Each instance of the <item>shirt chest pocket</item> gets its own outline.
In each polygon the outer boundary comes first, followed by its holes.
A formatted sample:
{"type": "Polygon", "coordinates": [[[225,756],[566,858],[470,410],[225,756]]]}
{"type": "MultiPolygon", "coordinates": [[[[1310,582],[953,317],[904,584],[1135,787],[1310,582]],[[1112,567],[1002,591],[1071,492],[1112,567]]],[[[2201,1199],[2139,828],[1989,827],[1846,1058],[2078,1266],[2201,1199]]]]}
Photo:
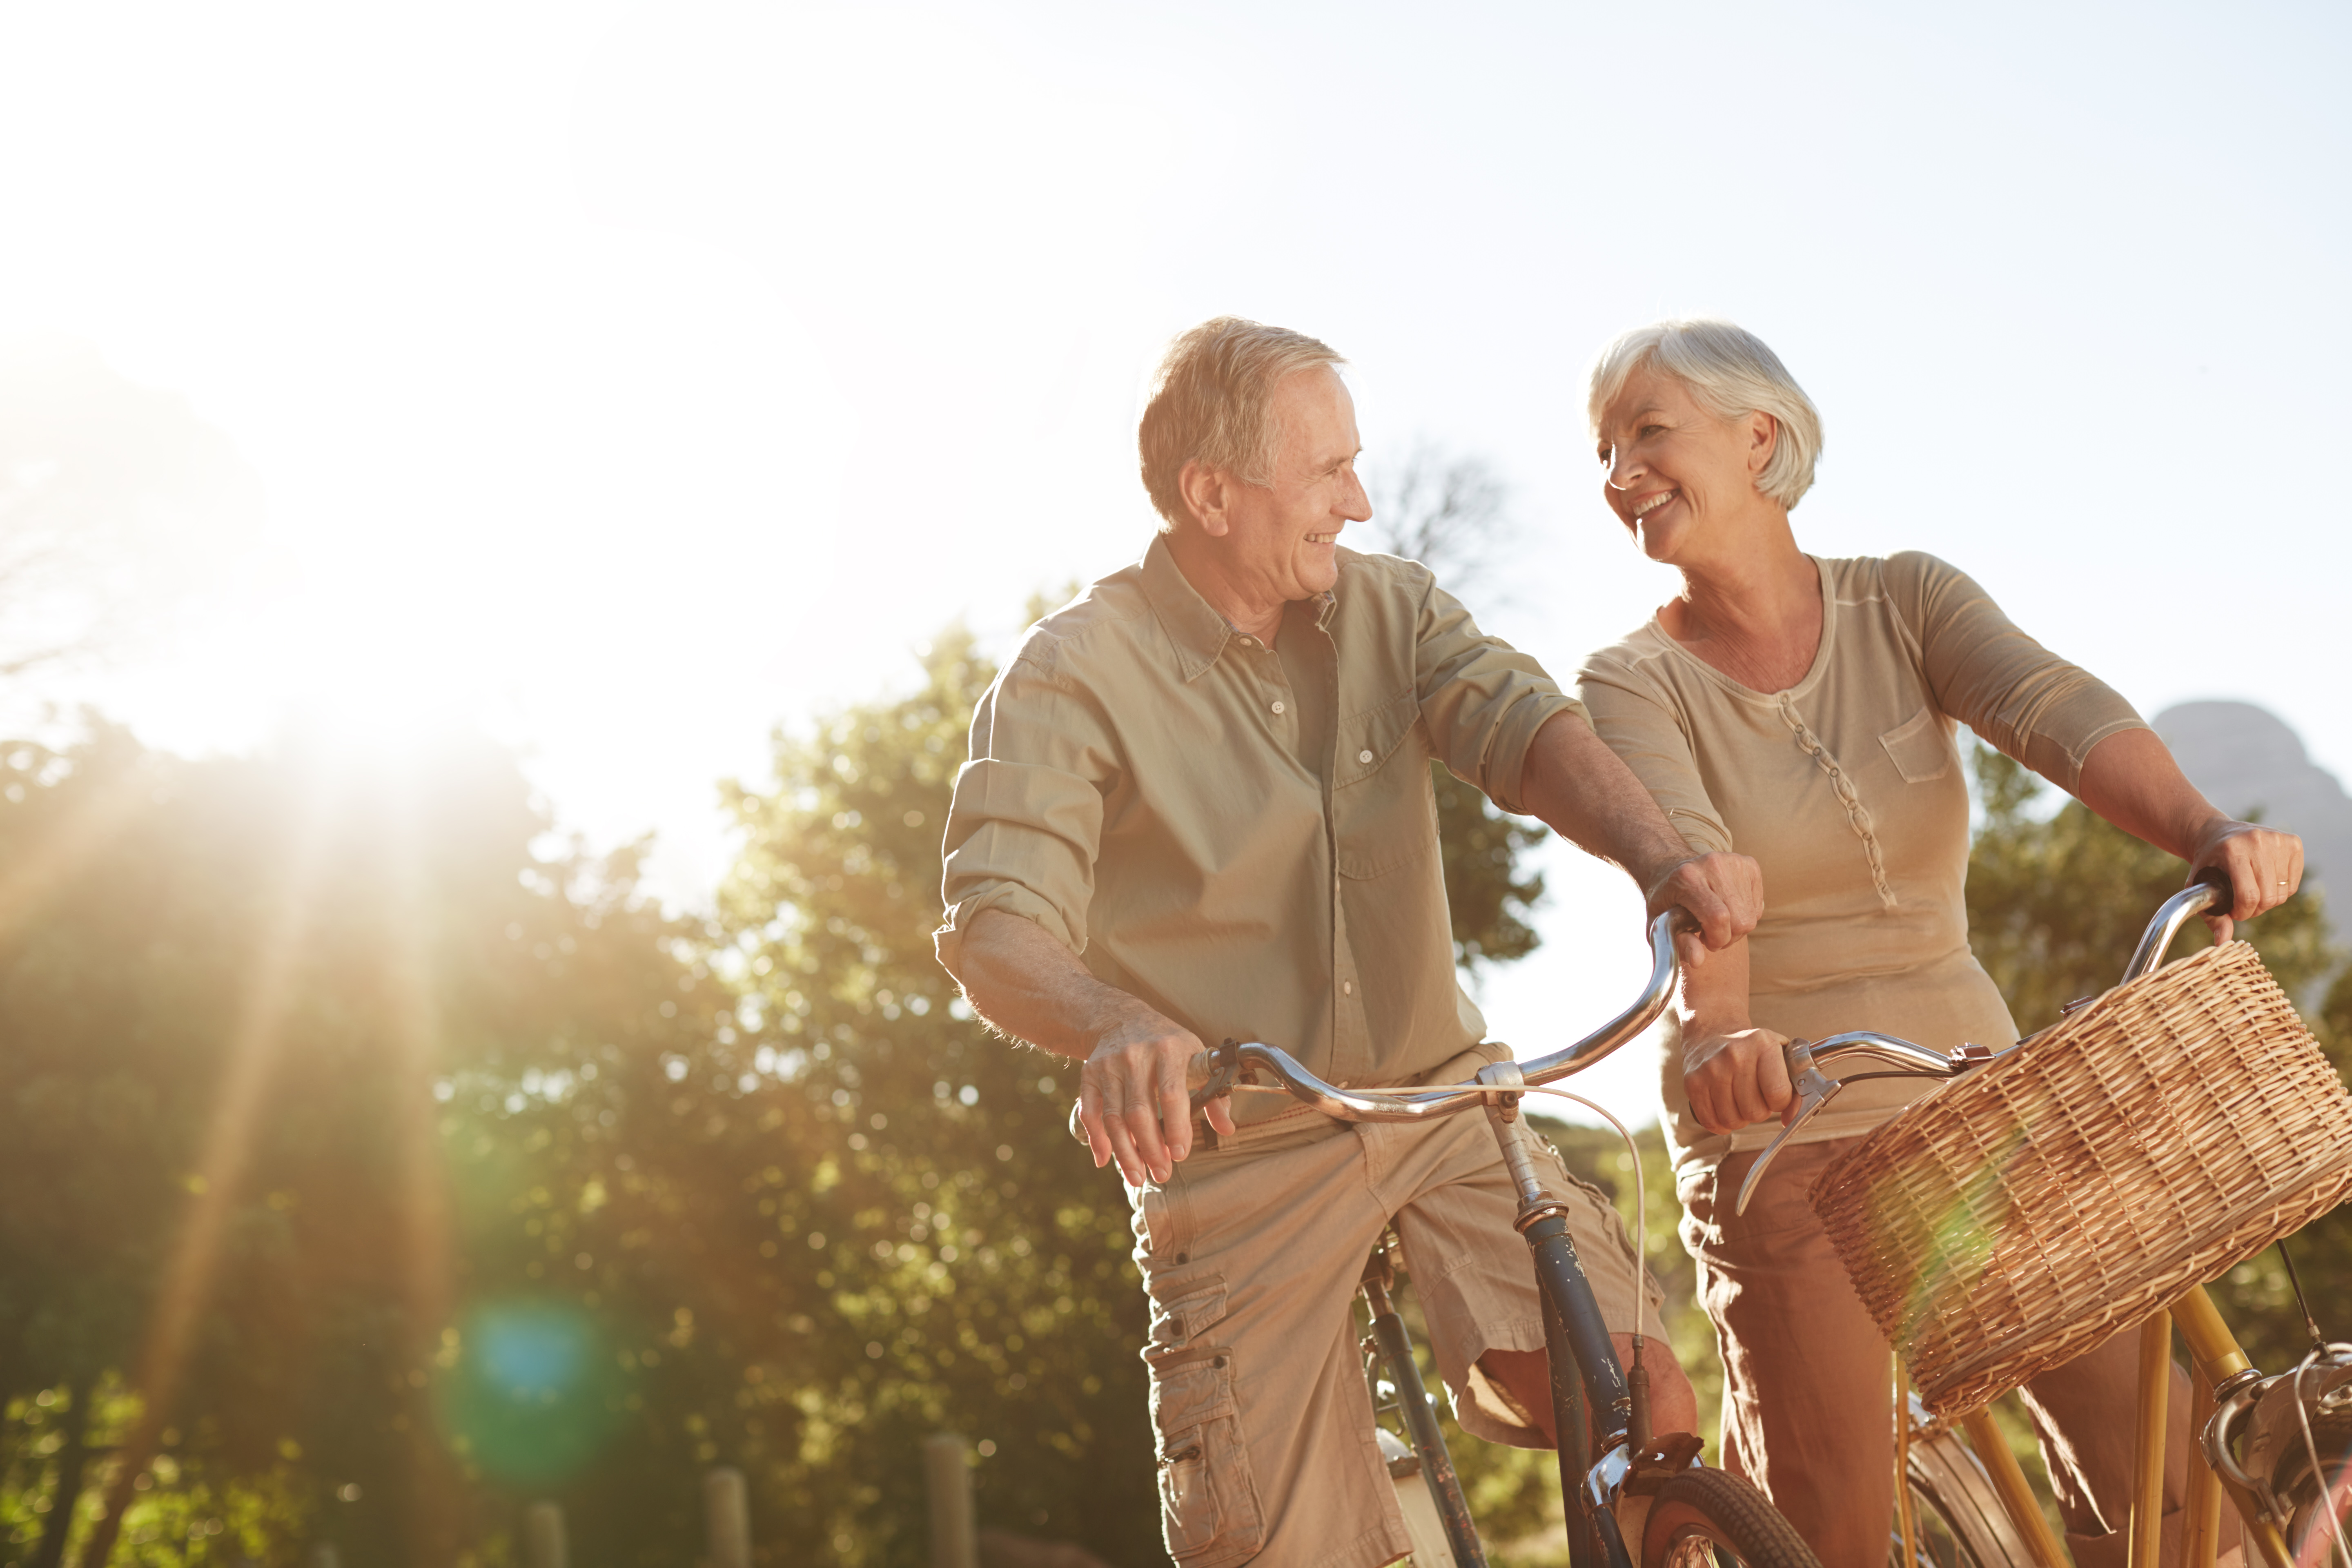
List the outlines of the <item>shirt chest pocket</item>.
{"type": "Polygon", "coordinates": [[[1358,879],[1380,877],[1433,854],[1437,843],[1435,802],[1416,692],[1410,688],[1385,703],[1339,721],[1332,783],[1336,869],[1343,876],[1358,879]]]}
{"type": "Polygon", "coordinates": [[[1931,783],[1947,775],[1957,760],[1957,752],[1935,710],[1925,706],[1909,720],[1879,736],[1880,744],[1907,784],[1931,783]]]}

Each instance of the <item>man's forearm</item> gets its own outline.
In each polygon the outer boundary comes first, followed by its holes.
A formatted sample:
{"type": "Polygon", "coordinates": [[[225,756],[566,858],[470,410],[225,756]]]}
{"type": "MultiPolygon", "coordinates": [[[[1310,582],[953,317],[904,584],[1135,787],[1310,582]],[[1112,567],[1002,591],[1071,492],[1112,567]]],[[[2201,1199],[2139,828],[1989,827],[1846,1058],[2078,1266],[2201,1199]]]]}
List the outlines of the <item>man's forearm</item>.
{"type": "Polygon", "coordinates": [[[1625,869],[1648,894],[1676,863],[1695,855],[1633,773],[1580,716],[1563,710],[1543,724],[1531,742],[1523,767],[1522,801],[1531,813],[1582,848],[1625,869]]]}
{"type": "Polygon", "coordinates": [[[1120,1022],[1152,1011],[1135,998],[1097,980],[1071,951],[1030,920],[992,910],[982,911],[963,941],[957,977],[969,1002],[985,1021],[1008,1036],[1061,1055],[1084,1060],[1104,1035],[1120,1022]]]}

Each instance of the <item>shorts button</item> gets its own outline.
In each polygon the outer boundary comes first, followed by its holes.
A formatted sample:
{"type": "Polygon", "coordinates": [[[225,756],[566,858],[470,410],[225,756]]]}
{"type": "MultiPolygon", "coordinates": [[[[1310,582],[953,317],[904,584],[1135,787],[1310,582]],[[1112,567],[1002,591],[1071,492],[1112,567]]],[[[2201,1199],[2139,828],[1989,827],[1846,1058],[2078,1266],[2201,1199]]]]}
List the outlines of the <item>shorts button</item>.
{"type": "Polygon", "coordinates": [[[1369,749],[1363,749],[1358,754],[1358,760],[1360,764],[1370,764],[1373,759],[1373,752],[1369,749]]]}

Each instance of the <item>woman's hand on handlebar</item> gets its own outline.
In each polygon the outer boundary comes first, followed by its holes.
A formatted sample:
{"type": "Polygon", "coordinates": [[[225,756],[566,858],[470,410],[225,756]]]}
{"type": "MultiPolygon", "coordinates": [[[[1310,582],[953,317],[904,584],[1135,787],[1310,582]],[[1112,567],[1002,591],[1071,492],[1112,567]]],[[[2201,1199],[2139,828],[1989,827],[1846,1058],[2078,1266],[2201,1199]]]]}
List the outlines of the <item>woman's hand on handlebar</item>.
{"type": "Polygon", "coordinates": [[[1700,929],[1677,935],[1677,947],[1684,967],[1695,969],[1704,964],[1708,950],[1722,950],[1749,934],[1760,917],[1763,898],[1760,868],[1751,858],[1729,852],[1714,852],[1688,858],[1675,863],[1644,892],[1648,911],[1654,916],[1677,905],[1693,917],[1700,929]]]}
{"type": "Polygon", "coordinates": [[[2231,940],[2234,921],[2250,920],[2286,900],[2298,889],[2304,868],[2303,843],[2296,835],[2241,821],[2218,817],[2207,831],[2192,861],[2191,882],[2210,868],[2226,874],[2234,900],[2226,910],[2204,915],[2217,944],[2231,940]]]}
{"type": "MultiPolygon", "coordinates": [[[[1196,1036],[1138,1002],[1100,1035],[1081,1072],[1079,1121],[1097,1169],[1114,1159],[1129,1186],[1166,1181],[1190,1152],[1192,1130],[1188,1076],[1204,1048],[1196,1036]]],[[[1228,1099],[1210,1100],[1203,1110],[1210,1125],[1223,1135],[1234,1132],[1228,1099]]]]}
{"type": "Polygon", "coordinates": [[[1796,1104],[1786,1059],[1788,1037],[1759,1026],[1699,1033],[1685,1026],[1685,1088],[1694,1118],[1711,1133],[1729,1134],[1778,1113],[1785,1121],[1796,1104]]]}

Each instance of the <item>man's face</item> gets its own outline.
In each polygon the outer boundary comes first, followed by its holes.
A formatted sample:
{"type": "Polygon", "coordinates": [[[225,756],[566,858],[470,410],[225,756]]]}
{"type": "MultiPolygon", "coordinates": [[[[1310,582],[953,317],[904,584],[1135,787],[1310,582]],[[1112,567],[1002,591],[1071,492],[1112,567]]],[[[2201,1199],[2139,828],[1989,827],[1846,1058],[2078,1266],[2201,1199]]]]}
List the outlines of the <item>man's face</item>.
{"type": "Polygon", "coordinates": [[[1217,543],[1230,578],[1262,598],[1297,602],[1330,591],[1337,580],[1336,540],[1348,522],[1366,521],[1372,515],[1368,497],[1354,470],[1360,445],[1351,396],[1335,370],[1319,365],[1287,375],[1276,388],[1270,405],[1279,436],[1270,485],[1228,484],[1227,531],[1217,543]]]}

